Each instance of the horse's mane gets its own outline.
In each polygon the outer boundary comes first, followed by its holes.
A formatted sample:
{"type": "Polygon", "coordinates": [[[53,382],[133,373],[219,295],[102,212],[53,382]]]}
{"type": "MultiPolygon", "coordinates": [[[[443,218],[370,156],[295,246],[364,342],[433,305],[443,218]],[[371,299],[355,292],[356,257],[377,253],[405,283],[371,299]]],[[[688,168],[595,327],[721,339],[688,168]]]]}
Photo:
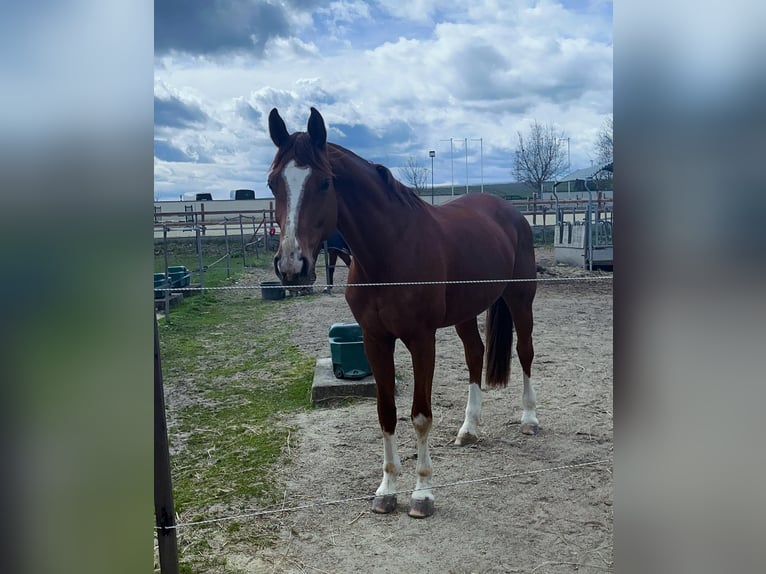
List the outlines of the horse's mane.
{"type": "Polygon", "coordinates": [[[290,135],[287,144],[279,149],[270,167],[272,171],[281,164],[288,153],[292,152],[299,163],[303,165],[308,165],[321,170],[333,178],[335,174],[333,170],[330,156],[337,154],[374,170],[385,186],[390,191],[391,195],[406,205],[412,207],[423,207],[424,203],[412,188],[406,186],[396,179],[388,167],[381,164],[374,163],[359,156],[350,150],[336,144],[327,143],[327,153],[322,153],[312,142],[308,134],[303,132],[297,132],[290,135]]]}
{"type": "Polygon", "coordinates": [[[354,160],[375,170],[378,176],[394,197],[406,205],[413,207],[422,207],[424,203],[412,188],[406,186],[396,179],[388,167],[381,164],[371,162],[359,156],[350,150],[336,144],[330,144],[330,151],[334,151],[342,156],[348,156],[354,160]]]}
{"type": "Polygon", "coordinates": [[[409,206],[422,205],[423,202],[411,187],[406,186],[394,177],[389,168],[381,164],[374,164],[377,172],[395,196],[409,206]]]}

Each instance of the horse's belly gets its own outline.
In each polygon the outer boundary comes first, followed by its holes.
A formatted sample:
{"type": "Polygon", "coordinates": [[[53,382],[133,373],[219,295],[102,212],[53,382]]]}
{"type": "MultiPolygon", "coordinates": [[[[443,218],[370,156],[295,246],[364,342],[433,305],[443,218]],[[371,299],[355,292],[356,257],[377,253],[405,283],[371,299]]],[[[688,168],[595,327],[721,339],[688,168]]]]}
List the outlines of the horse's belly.
{"type": "Polygon", "coordinates": [[[447,327],[475,318],[484,311],[501,296],[506,285],[489,283],[443,286],[404,286],[392,287],[376,293],[362,288],[357,291],[346,290],[346,298],[353,315],[365,331],[385,333],[398,337],[402,337],[415,331],[430,330],[447,327]]]}
{"type": "Polygon", "coordinates": [[[443,323],[445,315],[445,298],[443,286],[393,286],[379,290],[371,290],[352,292],[347,289],[346,298],[352,313],[364,330],[388,334],[400,338],[418,331],[436,329],[443,323]]]}
{"type": "Polygon", "coordinates": [[[438,327],[448,327],[476,317],[483,312],[501,296],[506,284],[484,286],[468,285],[455,289],[449,289],[446,294],[445,310],[444,317],[438,327]]]}

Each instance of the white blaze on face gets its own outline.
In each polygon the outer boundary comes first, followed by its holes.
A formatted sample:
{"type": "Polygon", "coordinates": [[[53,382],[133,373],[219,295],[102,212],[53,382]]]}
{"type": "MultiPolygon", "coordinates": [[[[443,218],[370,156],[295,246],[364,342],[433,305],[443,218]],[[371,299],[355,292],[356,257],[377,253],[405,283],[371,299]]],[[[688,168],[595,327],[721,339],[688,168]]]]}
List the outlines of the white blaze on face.
{"type": "Polygon", "coordinates": [[[282,171],[286,186],[286,218],[281,245],[282,256],[279,262],[280,271],[289,275],[296,275],[301,272],[303,264],[302,253],[297,238],[297,230],[298,218],[303,197],[305,183],[311,174],[311,168],[307,166],[303,167],[296,166],[295,160],[291,160],[282,171]]]}

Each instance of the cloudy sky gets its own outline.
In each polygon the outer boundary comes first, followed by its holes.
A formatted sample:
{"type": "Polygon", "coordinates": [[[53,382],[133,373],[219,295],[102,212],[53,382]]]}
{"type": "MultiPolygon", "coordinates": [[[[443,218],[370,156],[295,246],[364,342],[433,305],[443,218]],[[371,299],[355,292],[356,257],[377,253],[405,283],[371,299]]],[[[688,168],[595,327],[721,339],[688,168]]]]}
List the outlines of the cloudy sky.
{"type": "Polygon", "coordinates": [[[225,199],[234,188],[253,188],[259,196],[267,196],[266,175],[275,150],[266,130],[269,110],[277,106],[290,131],[305,131],[310,105],[323,114],[330,139],[370,160],[386,164],[396,173],[411,157],[430,170],[429,150],[435,149],[434,184],[456,185],[486,183],[512,181],[512,159],[519,132],[525,133],[532,120],[553,124],[568,135],[572,169],[588,166],[595,157],[595,139],[612,111],[612,1],[601,0],[479,0],[448,2],[432,0],[208,0],[204,1],[164,0],[155,2],[155,57],[154,92],[155,134],[155,198],[176,199],[185,191],[210,191],[215,199],[225,199]]]}

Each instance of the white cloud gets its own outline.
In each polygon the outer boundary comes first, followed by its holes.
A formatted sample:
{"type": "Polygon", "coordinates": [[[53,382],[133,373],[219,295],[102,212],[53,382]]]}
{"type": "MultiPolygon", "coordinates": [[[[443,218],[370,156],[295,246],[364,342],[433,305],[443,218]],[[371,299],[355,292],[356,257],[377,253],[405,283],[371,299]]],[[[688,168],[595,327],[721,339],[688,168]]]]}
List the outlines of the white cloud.
{"type": "Polygon", "coordinates": [[[347,1],[341,0],[332,2],[326,7],[317,9],[316,13],[324,15],[333,22],[336,26],[340,23],[347,24],[351,24],[358,20],[367,20],[371,19],[369,3],[358,0],[347,1]]]}
{"type": "MultiPolygon", "coordinates": [[[[533,118],[560,126],[569,134],[573,166],[587,165],[602,119],[611,112],[612,82],[611,21],[602,8],[574,12],[553,1],[530,2],[486,1],[455,8],[433,1],[417,0],[405,3],[384,1],[374,5],[360,1],[334,2],[309,22],[304,12],[295,21],[301,37],[279,37],[266,44],[262,60],[245,56],[208,58],[164,57],[156,63],[155,92],[193,102],[219,126],[203,134],[173,134],[173,142],[208,152],[218,163],[212,166],[173,166],[174,182],[196,173],[206,185],[214,186],[217,178],[230,183],[233,171],[255,178],[266,173],[274,151],[266,130],[267,115],[272,107],[278,107],[290,130],[304,130],[310,105],[319,108],[328,124],[362,125],[384,138],[376,154],[383,157],[437,149],[437,163],[449,155],[449,144],[438,140],[451,138],[483,138],[486,176],[509,180],[511,156],[517,133],[533,118]],[[397,27],[406,20],[414,25],[397,27]]],[[[471,163],[478,154],[478,142],[468,144],[471,163]]],[[[157,171],[157,183],[167,184],[167,171],[157,171]]]]}
{"type": "Polygon", "coordinates": [[[378,0],[377,4],[390,16],[396,19],[407,20],[424,23],[430,22],[436,13],[438,8],[444,8],[454,10],[457,6],[450,6],[451,3],[440,2],[433,0],[408,0],[404,2],[400,0],[378,0]]]}

